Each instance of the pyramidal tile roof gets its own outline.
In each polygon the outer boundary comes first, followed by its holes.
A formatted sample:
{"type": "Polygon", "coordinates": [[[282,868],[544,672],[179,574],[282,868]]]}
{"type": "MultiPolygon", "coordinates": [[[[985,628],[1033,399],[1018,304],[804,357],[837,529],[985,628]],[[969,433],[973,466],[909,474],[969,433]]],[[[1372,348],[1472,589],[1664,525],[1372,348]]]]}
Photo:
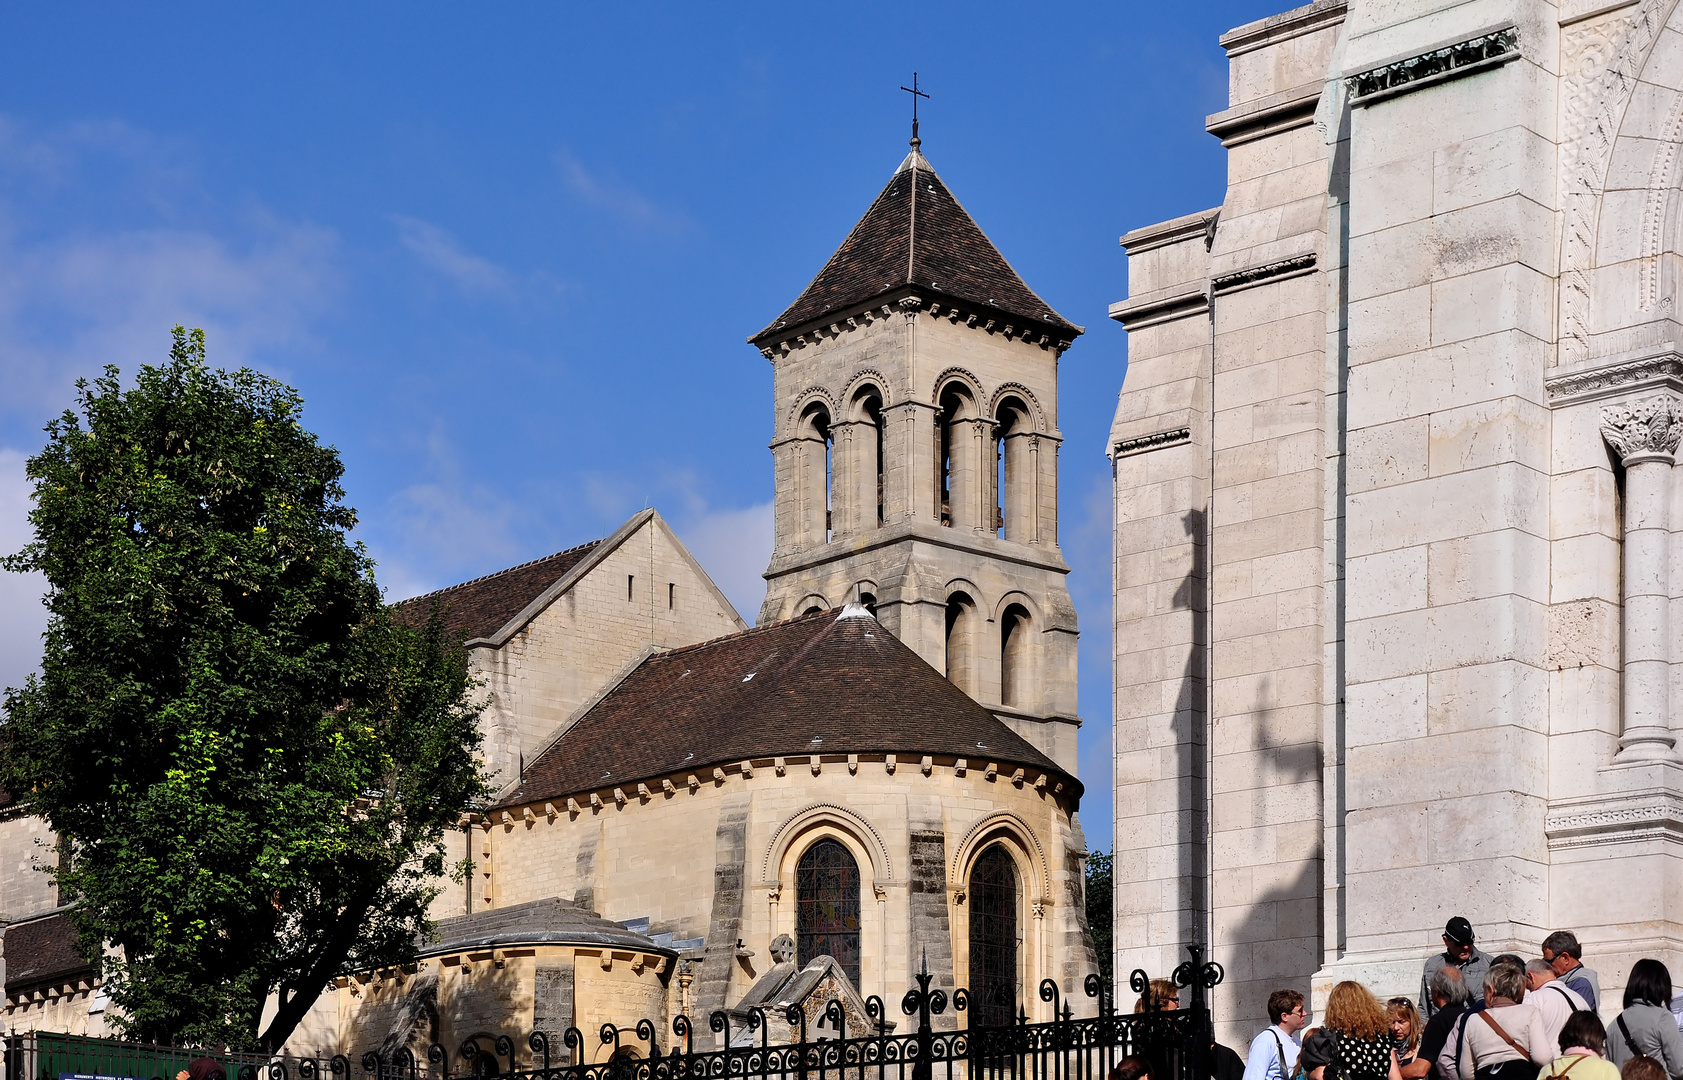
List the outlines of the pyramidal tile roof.
{"type": "Polygon", "coordinates": [[[1022,279],[954,197],[915,145],[847,238],[805,290],[773,323],[747,340],[755,345],[844,309],[908,287],[979,305],[1075,335],[1083,331],[1051,309],[1022,279]]]}
{"type": "Polygon", "coordinates": [[[782,755],[805,761],[809,755],[894,754],[913,765],[923,756],[966,759],[978,772],[995,762],[1064,778],[1075,799],[1083,789],[1076,780],[939,673],[859,607],[799,617],[646,658],[527,766],[518,786],[497,800],[497,807],[510,807],[692,772],[711,781],[712,768],[782,755]]]}

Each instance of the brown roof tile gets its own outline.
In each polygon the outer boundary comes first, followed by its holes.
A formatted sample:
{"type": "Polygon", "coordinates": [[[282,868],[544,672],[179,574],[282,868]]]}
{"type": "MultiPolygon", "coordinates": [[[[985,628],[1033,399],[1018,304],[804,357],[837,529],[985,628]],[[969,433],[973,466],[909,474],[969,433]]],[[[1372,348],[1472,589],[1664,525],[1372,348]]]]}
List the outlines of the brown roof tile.
{"type": "Polygon", "coordinates": [[[446,629],[468,641],[490,637],[587,557],[604,540],[598,540],[457,585],[399,602],[395,607],[397,617],[419,623],[426,619],[435,603],[443,606],[446,629]]]}
{"type": "Polygon", "coordinates": [[[790,307],[772,324],[748,340],[756,344],[843,309],[908,286],[984,306],[1062,331],[1072,337],[1082,330],[1059,315],[1026,285],[918,152],[912,152],[822,270],[790,307]]]}
{"type": "MultiPolygon", "coordinates": [[[[868,616],[840,618],[830,610],[649,657],[527,767],[520,787],[497,803],[507,807],[691,771],[773,756],[895,753],[915,761],[922,755],[968,758],[973,768],[1007,762],[1062,776],[1067,774],[868,616]]],[[[1069,776],[1076,799],[1082,786],[1069,776]]]]}
{"type": "Polygon", "coordinates": [[[4,949],[7,993],[11,995],[17,988],[61,980],[92,971],[92,965],[79,951],[77,931],[69,912],[61,911],[46,916],[12,924],[4,929],[4,949]]]}

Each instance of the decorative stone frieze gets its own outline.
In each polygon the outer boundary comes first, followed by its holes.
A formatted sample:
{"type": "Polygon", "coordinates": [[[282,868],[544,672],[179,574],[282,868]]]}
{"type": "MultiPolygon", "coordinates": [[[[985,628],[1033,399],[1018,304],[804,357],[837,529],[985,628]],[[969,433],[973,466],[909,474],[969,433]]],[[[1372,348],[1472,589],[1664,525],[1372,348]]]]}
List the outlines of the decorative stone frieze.
{"type": "Polygon", "coordinates": [[[1119,458],[1143,453],[1190,441],[1190,428],[1184,427],[1121,441],[1115,444],[1112,457],[1119,458]]]}
{"type": "Polygon", "coordinates": [[[1654,840],[1683,843],[1683,793],[1661,789],[1648,789],[1617,796],[1575,800],[1551,807],[1547,816],[1545,830],[1550,848],[1555,850],[1654,840]]]}
{"type": "Polygon", "coordinates": [[[1307,253],[1263,265],[1247,268],[1211,279],[1212,291],[1219,294],[1298,276],[1312,272],[1317,264],[1317,256],[1313,253],[1307,253]]]}
{"type": "Polygon", "coordinates": [[[1667,343],[1661,350],[1650,354],[1623,358],[1589,368],[1578,368],[1547,378],[1544,385],[1551,405],[1558,406],[1599,400],[1651,390],[1670,390],[1683,395],[1683,358],[1672,344],[1667,343]]]}
{"type": "Polygon", "coordinates": [[[1362,72],[1347,79],[1351,105],[1360,106],[1504,64],[1520,56],[1517,27],[1506,28],[1362,72]]]}
{"type": "Polygon", "coordinates": [[[1608,444],[1618,451],[1627,464],[1640,455],[1673,455],[1683,437],[1683,409],[1671,395],[1658,395],[1633,402],[1606,406],[1602,410],[1601,431],[1608,444]]]}

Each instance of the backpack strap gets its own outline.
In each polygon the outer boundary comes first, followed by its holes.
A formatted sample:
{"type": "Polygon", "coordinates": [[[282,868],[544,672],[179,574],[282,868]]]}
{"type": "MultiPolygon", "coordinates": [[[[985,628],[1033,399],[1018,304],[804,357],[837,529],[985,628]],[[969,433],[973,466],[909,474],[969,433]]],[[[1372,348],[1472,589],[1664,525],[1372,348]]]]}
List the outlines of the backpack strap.
{"type": "Polygon", "coordinates": [[[1520,1054],[1522,1060],[1527,1061],[1531,1059],[1530,1053],[1516,1042],[1497,1022],[1486,1010],[1478,1014],[1481,1019],[1518,1054],[1520,1054]]]}
{"type": "Polygon", "coordinates": [[[1623,1039],[1632,1056],[1642,1056],[1642,1052],[1636,1046],[1627,1026],[1623,1015],[1621,1014],[1616,1020],[1616,1024],[1619,1029],[1623,1039]]]}
{"type": "Polygon", "coordinates": [[[1576,1011],[1576,1005],[1572,1000],[1569,990],[1557,980],[1552,980],[1544,987],[1555,989],[1574,1011],[1576,1011]]]}

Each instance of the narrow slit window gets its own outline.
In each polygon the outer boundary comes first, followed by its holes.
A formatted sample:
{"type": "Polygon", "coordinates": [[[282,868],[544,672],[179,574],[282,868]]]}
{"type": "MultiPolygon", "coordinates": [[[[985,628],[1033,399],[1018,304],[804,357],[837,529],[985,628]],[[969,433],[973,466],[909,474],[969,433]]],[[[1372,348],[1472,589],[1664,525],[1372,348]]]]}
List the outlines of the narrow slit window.
{"type": "Polygon", "coordinates": [[[634,575],[628,575],[627,582],[627,597],[628,603],[634,599],[634,575]]]}
{"type": "Polygon", "coordinates": [[[669,583],[668,596],[668,604],[669,610],[675,610],[675,595],[676,587],[675,583],[669,583]]]}

